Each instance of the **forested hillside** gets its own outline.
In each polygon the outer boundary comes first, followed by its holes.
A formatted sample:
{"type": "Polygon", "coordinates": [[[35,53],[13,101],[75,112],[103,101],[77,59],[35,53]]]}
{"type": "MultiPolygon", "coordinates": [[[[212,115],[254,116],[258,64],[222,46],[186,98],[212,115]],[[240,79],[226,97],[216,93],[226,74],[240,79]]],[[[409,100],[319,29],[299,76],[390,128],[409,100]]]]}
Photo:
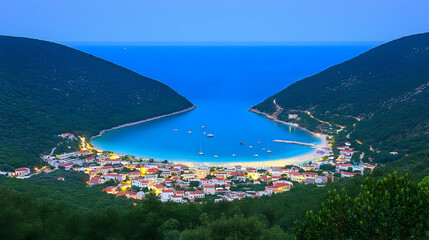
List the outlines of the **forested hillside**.
{"type": "Polygon", "coordinates": [[[144,77],[132,71],[80,51],[65,46],[50,42],[18,37],[0,36],[0,164],[6,163],[15,167],[28,165],[37,161],[39,154],[55,146],[56,140],[53,135],[68,132],[89,136],[97,134],[100,130],[110,128],[117,125],[140,120],[181,110],[193,106],[190,102],[167,86],[157,81],[144,77]]]}
{"type": "Polygon", "coordinates": [[[388,165],[376,168],[373,173],[368,173],[365,177],[358,175],[352,178],[337,179],[334,183],[329,183],[324,187],[318,187],[313,184],[306,185],[297,183],[291,191],[261,198],[247,198],[238,201],[206,202],[202,204],[163,203],[152,195],[143,200],[133,200],[104,193],[100,190],[110,184],[86,187],[87,174],[71,171],[57,170],[47,175],[42,174],[26,179],[9,179],[0,176],[0,205],[0,219],[8,219],[0,222],[0,239],[180,239],[204,240],[217,239],[294,239],[295,234],[300,239],[343,239],[367,239],[367,235],[381,239],[423,239],[428,233],[429,220],[428,197],[428,163],[429,151],[411,155],[388,165]],[[65,177],[65,181],[57,181],[56,177],[65,177]],[[395,170],[400,170],[399,174],[394,174],[395,170]],[[404,172],[410,172],[406,178],[404,172]]]}
{"type": "Polygon", "coordinates": [[[259,110],[271,114],[277,111],[274,101],[284,109],[278,117],[286,121],[289,113],[298,113],[303,120],[303,125],[312,125],[313,130],[320,130],[320,126],[315,126],[317,122],[312,123],[307,119],[305,111],[308,111],[317,118],[331,123],[349,126],[356,124],[354,130],[351,134],[351,140],[358,139],[366,145],[372,145],[375,150],[397,151],[401,154],[410,153],[429,148],[429,33],[424,33],[401,38],[377,47],[350,60],[327,69],[317,74],[297,82],[255,106],[259,110]]]}

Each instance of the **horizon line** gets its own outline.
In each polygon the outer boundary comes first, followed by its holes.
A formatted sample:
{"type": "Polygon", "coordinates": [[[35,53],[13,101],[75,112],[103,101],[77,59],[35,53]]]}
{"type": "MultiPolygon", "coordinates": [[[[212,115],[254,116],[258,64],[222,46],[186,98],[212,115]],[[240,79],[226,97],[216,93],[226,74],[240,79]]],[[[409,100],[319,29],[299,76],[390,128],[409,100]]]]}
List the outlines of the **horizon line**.
{"type": "Polygon", "coordinates": [[[115,46],[341,46],[339,45],[348,46],[368,46],[379,45],[388,41],[60,41],[61,44],[80,46],[78,45],[115,46]]]}

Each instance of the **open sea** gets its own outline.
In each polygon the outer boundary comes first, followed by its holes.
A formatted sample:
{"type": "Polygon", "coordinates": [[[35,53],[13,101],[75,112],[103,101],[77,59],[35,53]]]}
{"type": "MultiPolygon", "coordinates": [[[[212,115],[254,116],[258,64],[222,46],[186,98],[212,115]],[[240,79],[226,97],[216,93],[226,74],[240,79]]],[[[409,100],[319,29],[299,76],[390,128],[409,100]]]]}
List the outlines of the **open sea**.
{"type": "Polygon", "coordinates": [[[317,73],[333,65],[338,64],[370,49],[371,45],[333,46],[125,46],[104,46],[68,44],[73,47],[130,69],[143,75],[165,83],[192,102],[198,108],[189,112],[108,132],[101,137],[91,140],[92,144],[101,149],[139,157],[173,161],[208,162],[243,162],[275,160],[298,156],[316,150],[303,146],[272,142],[276,139],[298,141],[317,144],[320,140],[306,132],[284,124],[272,122],[264,117],[247,111],[253,106],[298,80],[317,73]],[[200,150],[205,155],[199,155],[200,150]],[[213,137],[206,136],[213,133],[213,137]]]}

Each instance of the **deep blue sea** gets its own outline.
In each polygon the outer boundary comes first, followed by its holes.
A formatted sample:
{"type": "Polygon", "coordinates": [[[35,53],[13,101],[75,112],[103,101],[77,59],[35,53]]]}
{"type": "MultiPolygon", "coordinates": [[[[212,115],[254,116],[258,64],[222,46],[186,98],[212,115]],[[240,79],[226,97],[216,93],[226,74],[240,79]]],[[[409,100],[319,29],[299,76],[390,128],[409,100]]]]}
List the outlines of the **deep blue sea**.
{"type": "Polygon", "coordinates": [[[253,106],[298,80],[315,74],[333,65],[340,63],[368,50],[372,47],[367,45],[355,46],[93,46],[71,46],[76,48],[128,68],[143,75],[165,83],[196,105],[197,109],[186,113],[108,132],[101,137],[91,140],[95,146],[102,149],[146,158],[177,161],[208,162],[246,162],[282,159],[308,153],[315,150],[307,147],[273,142],[274,139],[292,140],[310,143],[318,143],[318,139],[303,131],[290,126],[273,122],[261,116],[247,111],[253,106]],[[210,133],[215,137],[206,137],[210,133]],[[205,155],[198,155],[201,150],[205,155]]]}

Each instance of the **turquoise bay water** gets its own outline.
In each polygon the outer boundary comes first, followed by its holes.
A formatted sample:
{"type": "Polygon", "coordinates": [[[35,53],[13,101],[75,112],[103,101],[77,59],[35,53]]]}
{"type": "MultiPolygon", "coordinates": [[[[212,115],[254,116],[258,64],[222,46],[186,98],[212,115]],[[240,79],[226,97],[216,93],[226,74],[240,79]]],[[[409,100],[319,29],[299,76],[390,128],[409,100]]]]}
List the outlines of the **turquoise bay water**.
{"type": "Polygon", "coordinates": [[[211,162],[243,162],[273,160],[297,156],[315,151],[309,147],[272,142],[276,139],[291,140],[317,144],[320,140],[303,131],[290,126],[273,122],[259,115],[248,112],[249,107],[254,105],[298,80],[316,73],[330,66],[351,58],[371,48],[371,46],[238,46],[231,47],[211,46],[195,46],[73,46],[81,50],[110,61],[167,84],[196,105],[197,109],[190,112],[108,132],[101,137],[91,140],[95,146],[102,149],[146,158],[165,159],[176,161],[211,162]],[[211,133],[215,137],[208,137],[202,132],[211,133]],[[204,152],[202,156],[197,153],[204,152]]]}

